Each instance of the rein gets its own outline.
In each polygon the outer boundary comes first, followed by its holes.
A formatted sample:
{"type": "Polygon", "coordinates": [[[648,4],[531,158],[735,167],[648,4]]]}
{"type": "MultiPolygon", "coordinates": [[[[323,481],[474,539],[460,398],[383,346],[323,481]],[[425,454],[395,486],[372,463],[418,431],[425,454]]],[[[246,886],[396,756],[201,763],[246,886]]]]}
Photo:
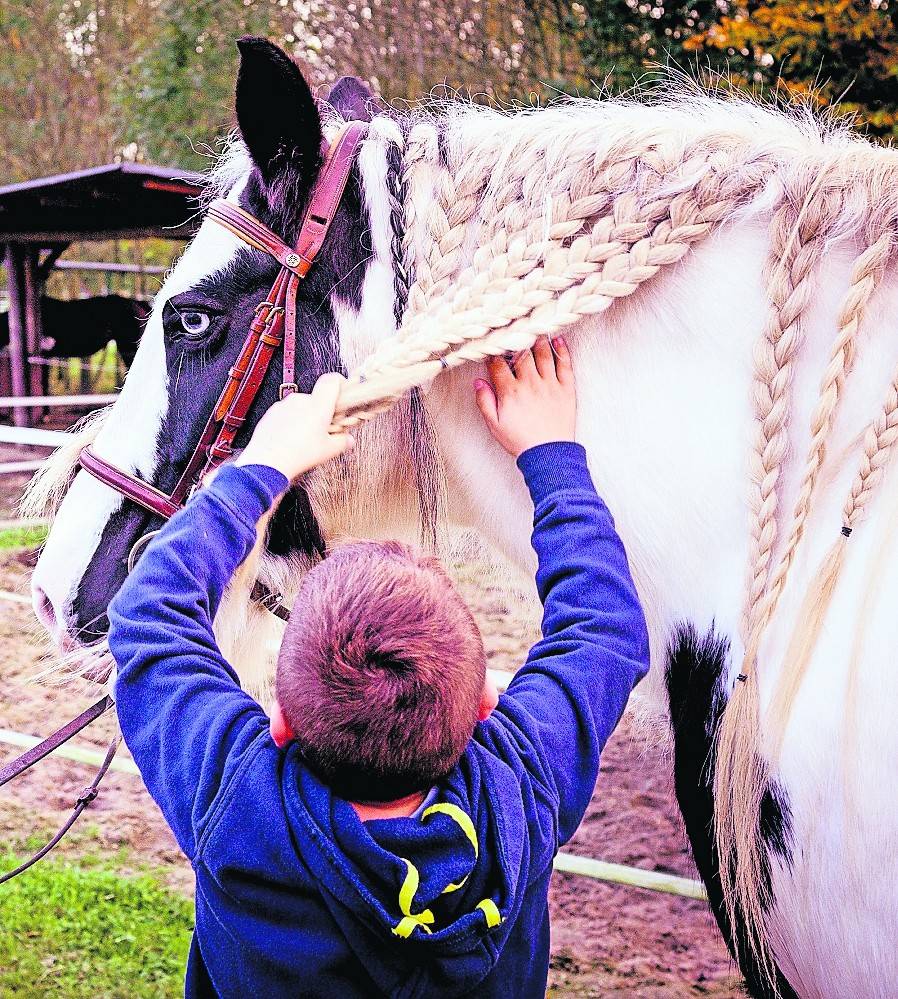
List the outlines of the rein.
{"type": "MultiPolygon", "coordinates": [[[[210,205],[206,215],[245,243],[274,257],[282,266],[267,296],[256,308],[243,345],[187,463],[174,488],[169,494],[108,462],[87,446],[80,452],[79,463],[83,470],[146,510],[167,520],[183,508],[207,475],[231,457],[236,436],[260,390],[276,350],[283,345],[282,377],[278,398],[299,391],[296,379],[296,325],[299,282],[307,275],[323,245],[340,204],[367,124],[356,121],[348,123],[328,150],[311,194],[295,245],[291,247],[249,213],[236,205],[219,198],[210,205]]],[[[0,787],[27,770],[106,712],[115,702],[108,694],[43,741],[0,769],[0,787]]],[[[0,876],[0,885],[26,870],[55,847],[94,798],[119,746],[119,734],[111,741],[104,760],[92,783],[77,798],[71,815],[46,845],[15,869],[0,876]]],[[[250,597],[283,621],[290,617],[281,595],[256,579],[250,597]]],[[[158,531],[150,532],[137,539],[127,560],[130,571],[141,551],[158,531]]]]}

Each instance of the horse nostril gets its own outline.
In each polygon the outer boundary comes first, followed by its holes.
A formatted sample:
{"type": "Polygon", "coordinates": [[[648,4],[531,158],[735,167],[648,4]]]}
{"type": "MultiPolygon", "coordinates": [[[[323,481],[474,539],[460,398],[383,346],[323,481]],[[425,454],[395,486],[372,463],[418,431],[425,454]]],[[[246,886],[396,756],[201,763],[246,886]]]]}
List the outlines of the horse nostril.
{"type": "Polygon", "coordinates": [[[55,640],[57,641],[61,630],[52,601],[43,588],[35,584],[32,588],[32,603],[35,614],[39,621],[55,640]]]}

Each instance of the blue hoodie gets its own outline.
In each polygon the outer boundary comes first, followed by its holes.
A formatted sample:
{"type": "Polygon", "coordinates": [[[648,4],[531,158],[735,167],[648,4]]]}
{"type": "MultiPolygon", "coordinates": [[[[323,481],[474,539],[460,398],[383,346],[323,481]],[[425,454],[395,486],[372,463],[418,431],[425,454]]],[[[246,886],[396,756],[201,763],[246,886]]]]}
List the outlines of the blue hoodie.
{"type": "Polygon", "coordinates": [[[548,888],[555,852],[574,834],[594,791],[601,750],[620,717],[632,688],[648,669],[646,625],[611,515],[594,490],[581,446],[559,442],[532,448],[517,459],[535,505],[533,544],[538,556],[537,588],[544,607],[542,635],[487,722],[480,722],[459,763],[415,816],[363,822],[306,767],[295,745],[279,751],[269,735],[268,719],[259,704],[240,689],[236,675],[217,647],[211,624],[225,587],[256,541],[256,524],[288,484],[279,472],[263,466],[225,467],[154,539],[110,607],[110,645],[119,668],[115,694],[122,732],[146,783],[196,872],[196,921],[186,977],[186,996],[269,997],[543,997],[549,960],[548,888]]]}

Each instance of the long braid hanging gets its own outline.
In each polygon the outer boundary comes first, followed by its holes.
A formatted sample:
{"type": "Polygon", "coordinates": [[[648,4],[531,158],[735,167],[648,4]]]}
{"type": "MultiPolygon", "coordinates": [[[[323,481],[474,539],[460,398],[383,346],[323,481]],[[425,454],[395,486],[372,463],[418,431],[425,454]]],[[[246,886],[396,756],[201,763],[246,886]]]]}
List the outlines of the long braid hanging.
{"type": "MultiPolygon", "coordinates": [[[[398,121],[399,139],[388,140],[386,151],[386,188],[390,206],[389,215],[391,235],[391,260],[394,283],[393,311],[396,330],[401,329],[414,279],[414,264],[411,252],[411,244],[407,237],[409,227],[406,210],[410,203],[408,175],[403,154],[408,138],[408,127],[398,121]]],[[[413,451],[413,462],[422,544],[432,550],[437,547],[439,526],[443,507],[443,478],[438,468],[434,467],[432,456],[437,453],[433,429],[420,388],[415,385],[409,394],[410,446],[413,451]]]]}
{"type": "Polygon", "coordinates": [[[414,281],[414,265],[409,253],[406,238],[408,227],[406,207],[409,203],[407,174],[404,167],[403,151],[408,135],[408,129],[400,124],[401,142],[390,141],[387,146],[387,162],[386,185],[390,206],[389,216],[391,231],[391,257],[394,280],[394,318],[397,331],[401,326],[408,302],[410,288],[414,281]]]}

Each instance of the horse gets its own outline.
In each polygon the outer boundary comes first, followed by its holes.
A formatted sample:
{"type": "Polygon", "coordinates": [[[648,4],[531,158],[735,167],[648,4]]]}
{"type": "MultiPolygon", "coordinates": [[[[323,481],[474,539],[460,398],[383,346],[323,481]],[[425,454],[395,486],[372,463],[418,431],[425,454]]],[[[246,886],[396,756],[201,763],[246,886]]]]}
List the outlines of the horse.
{"type": "MultiPolygon", "coordinates": [[[[349,119],[369,124],[328,240],[300,288],[297,382],[306,391],[324,371],[361,372],[346,388],[358,443],[351,454],[295,484],[261,532],[258,548],[235,579],[216,619],[217,636],[248,690],[266,698],[282,623],[249,597],[256,577],[289,601],[303,572],[346,537],[416,537],[439,548],[450,524],[476,530],[505,560],[532,571],[530,504],[522,482],[489,437],[475,409],[472,384],[484,356],[531,344],[536,334],[565,328],[580,395],[577,434],[628,551],[651,634],[652,670],[633,696],[634,708],[671,733],[674,786],[693,854],[718,925],[754,997],[890,996],[897,980],[898,811],[891,788],[898,737],[891,718],[898,680],[889,666],[898,620],[888,609],[898,595],[896,478],[887,458],[898,431],[898,340],[888,334],[898,302],[894,257],[898,196],[898,155],[811,116],[677,86],[638,100],[577,100],[509,113],[454,102],[397,113],[375,104],[363,83],[345,78],[318,102],[291,58],[262,39],[242,39],[235,103],[239,132],[209,176],[209,193],[241,206],[291,245],[321,161],[320,148],[349,119]]],[[[35,612],[56,645],[82,658],[104,655],[105,609],[126,575],[129,550],[161,521],[78,469],[76,453],[88,441],[99,456],[168,492],[188,459],[278,263],[207,219],[160,289],[130,373],[115,404],[80,430],[31,486],[27,509],[58,509],[32,581],[35,612]]],[[[279,372],[269,371],[237,445],[277,396],[279,372]]]]}
{"type": "MultiPolygon", "coordinates": [[[[133,360],[149,310],[145,303],[118,295],[107,295],[68,300],[61,300],[46,296],[41,296],[41,329],[40,354],[50,357],[89,357],[105,347],[110,341],[114,341],[127,368],[133,360]]],[[[0,349],[9,344],[9,315],[5,313],[0,316],[0,349]]]]}

